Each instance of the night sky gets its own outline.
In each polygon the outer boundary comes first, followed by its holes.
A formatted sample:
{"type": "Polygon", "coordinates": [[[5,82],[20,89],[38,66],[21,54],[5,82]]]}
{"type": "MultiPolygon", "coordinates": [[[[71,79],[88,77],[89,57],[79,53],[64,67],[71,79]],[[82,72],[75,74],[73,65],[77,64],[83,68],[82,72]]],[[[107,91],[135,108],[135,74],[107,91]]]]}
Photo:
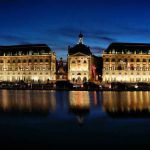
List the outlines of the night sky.
{"type": "Polygon", "coordinates": [[[57,57],[66,57],[67,53],[67,49],[68,45],[75,45],[78,40],[78,36],[81,31],[84,35],[84,43],[89,46],[90,46],[92,51],[97,55],[101,54],[102,49],[107,48],[110,43],[115,42],[131,42],[150,43],[150,2],[142,0],[143,1],[129,0],[73,0],[8,0],[0,0],[0,45],[30,44],[48,44],[51,48],[51,49],[57,53],[57,57]]]}

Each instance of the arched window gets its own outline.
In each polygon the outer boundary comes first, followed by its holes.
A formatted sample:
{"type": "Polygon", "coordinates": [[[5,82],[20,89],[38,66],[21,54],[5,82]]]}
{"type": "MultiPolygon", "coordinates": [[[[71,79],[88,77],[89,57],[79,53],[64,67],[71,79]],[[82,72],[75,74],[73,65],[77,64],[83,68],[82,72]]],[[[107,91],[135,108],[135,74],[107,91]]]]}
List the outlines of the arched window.
{"type": "Polygon", "coordinates": [[[13,63],[15,63],[15,60],[13,60],[13,63]]]}
{"type": "Polygon", "coordinates": [[[112,59],[112,62],[115,62],[115,59],[112,59]]]}
{"type": "Polygon", "coordinates": [[[87,78],[85,76],[83,79],[83,82],[87,82],[87,78]]]}
{"type": "Polygon", "coordinates": [[[41,58],[40,60],[41,64],[43,61],[41,58]]]}
{"type": "Polygon", "coordinates": [[[137,59],[137,62],[140,62],[140,59],[137,59]]]}
{"type": "Polygon", "coordinates": [[[125,62],[128,62],[127,58],[126,60],[125,58],[125,62]]]}
{"type": "Polygon", "coordinates": [[[122,66],[120,64],[118,67],[118,70],[122,70],[122,66]]]}
{"type": "Polygon", "coordinates": [[[28,61],[24,60],[23,59],[23,63],[26,63],[28,61]]]}
{"type": "Polygon", "coordinates": [[[49,60],[47,58],[45,62],[49,62],[49,60]]]}
{"type": "Polygon", "coordinates": [[[72,64],[75,64],[75,61],[73,59],[72,64]]]}
{"type": "Polygon", "coordinates": [[[134,59],[131,59],[131,62],[134,62],[134,59]]]}
{"type": "Polygon", "coordinates": [[[110,59],[108,58],[107,57],[106,62],[110,62],[110,59]]]}
{"type": "Polygon", "coordinates": [[[30,64],[32,62],[30,58],[29,61],[30,64]]]}
{"type": "Polygon", "coordinates": [[[84,63],[85,64],[88,62],[85,60],[84,63]]]}
{"type": "Polygon", "coordinates": [[[18,60],[18,63],[21,63],[21,60],[18,60]]]}
{"type": "Polygon", "coordinates": [[[3,63],[3,60],[0,60],[0,63],[3,63]]]}
{"type": "Polygon", "coordinates": [[[131,70],[134,70],[134,66],[132,64],[130,67],[131,70]]]}
{"type": "Polygon", "coordinates": [[[37,62],[37,59],[35,59],[34,62],[37,62]]]}
{"type": "Polygon", "coordinates": [[[146,62],[146,59],[143,59],[143,62],[146,62]]]}

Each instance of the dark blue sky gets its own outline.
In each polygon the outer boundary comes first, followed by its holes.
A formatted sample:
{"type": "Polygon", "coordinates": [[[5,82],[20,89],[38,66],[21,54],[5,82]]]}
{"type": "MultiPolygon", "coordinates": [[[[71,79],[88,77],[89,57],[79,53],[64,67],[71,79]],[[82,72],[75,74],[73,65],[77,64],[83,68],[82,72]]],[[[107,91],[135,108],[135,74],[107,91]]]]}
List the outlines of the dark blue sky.
{"type": "Polygon", "coordinates": [[[85,36],[84,43],[91,47],[92,50],[95,54],[100,55],[102,49],[108,47],[109,44],[113,42],[139,42],[150,43],[150,2],[142,0],[143,1],[129,0],[73,0],[17,0],[0,0],[0,45],[30,44],[43,43],[47,44],[51,47],[53,51],[56,51],[58,57],[62,56],[66,57],[67,53],[67,49],[68,45],[73,45],[77,43],[78,39],[78,35],[81,30],[85,36]]]}

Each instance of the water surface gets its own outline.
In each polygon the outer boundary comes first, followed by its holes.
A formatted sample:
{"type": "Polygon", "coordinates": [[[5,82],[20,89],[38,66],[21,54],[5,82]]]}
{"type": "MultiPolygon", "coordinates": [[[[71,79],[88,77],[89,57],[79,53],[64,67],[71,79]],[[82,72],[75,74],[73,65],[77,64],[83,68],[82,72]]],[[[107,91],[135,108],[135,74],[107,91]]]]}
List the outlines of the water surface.
{"type": "Polygon", "coordinates": [[[93,92],[73,91],[69,92],[63,91],[12,91],[2,90],[0,93],[0,143],[16,143],[20,142],[25,144],[30,143],[49,143],[47,144],[56,143],[102,143],[106,144],[117,143],[124,143],[122,144],[131,143],[149,143],[150,133],[150,92],[93,92]]]}

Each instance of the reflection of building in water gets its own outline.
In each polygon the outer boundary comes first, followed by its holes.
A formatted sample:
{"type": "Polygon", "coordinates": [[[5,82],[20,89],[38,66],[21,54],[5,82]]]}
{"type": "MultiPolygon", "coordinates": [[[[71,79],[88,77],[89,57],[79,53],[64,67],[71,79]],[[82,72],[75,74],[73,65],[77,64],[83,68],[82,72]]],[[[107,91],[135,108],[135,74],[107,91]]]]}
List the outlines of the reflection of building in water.
{"type": "Polygon", "coordinates": [[[89,113],[90,109],[90,99],[89,94],[88,92],[78,91],[71,91],[69,95],[69,106],[70,112],[71,112],[77,116],[77,119],[80,125],[81,124],[84,122],[84,117],[89,113]]]}
{"type": "Polygon", "coordinates": [[[56,103],[55,92],[51,92],[35,91],[1,91],[0,94],[0,112],[9,113],[7,112],[19,114],[21,113],[30,114],[47,115],[49,114],[49,110],[52,112],[54,112],[56,108],[56,103]]]}
{"type": "Polygon", "coordinates": [[[149,96],[150,98],[150,93],[148,92],[120,92],[122,93],[116,92],[104,92],[103,95],[103,110],[108,113],[112,115],[122,115],[120,114],[129,115],[138,115],[143,114],[142,112],[146,113],[147,112],[150,116],[150,101],[149,96]]]}

